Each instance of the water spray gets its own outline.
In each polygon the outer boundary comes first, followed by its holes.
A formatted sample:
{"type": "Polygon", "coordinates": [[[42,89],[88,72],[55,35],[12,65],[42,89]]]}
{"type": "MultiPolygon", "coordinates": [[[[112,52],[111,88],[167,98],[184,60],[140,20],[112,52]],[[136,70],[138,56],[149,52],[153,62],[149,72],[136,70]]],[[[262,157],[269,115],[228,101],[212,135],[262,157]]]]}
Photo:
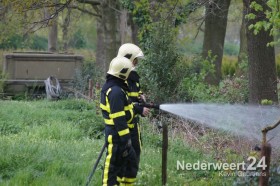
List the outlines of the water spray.
{"type": "Polygon", "coordinates": [[[263,105],[255,106],[251,105],[225,104],[164,104],[160,105],[160,109],[170,113],[184,118],[188,120],[195,121],[199,123],[208,127],[226,131],[233,134],[237,136],[244,136],[250,139],[256,139],[262,143],[261,150],[261,157],[265,157],[265,163],[267,166],[265,170],[263,170],[259,180],[259,186],[267,186],[269,179],[269,170],[271,158],[271,153],[272,145],[279,148],[280,146],[280,127],[276,128],[280,123],[279,117],[280,115],[280,111],[279,107],[275,106],[261,106],[263,105]],[[268,127],[267,123],[277,123],[268,127]],[[271,140],[266,140],[268,136],[271,140]],[[271,131],[269,135],[267,131],[271,131]],[[260,132],[263,132],[261,137],[260,132]],[[268,141],[272,141],[269,144],[268,141]],[[272,131],[272,129],[276,129],[272,131]]]}

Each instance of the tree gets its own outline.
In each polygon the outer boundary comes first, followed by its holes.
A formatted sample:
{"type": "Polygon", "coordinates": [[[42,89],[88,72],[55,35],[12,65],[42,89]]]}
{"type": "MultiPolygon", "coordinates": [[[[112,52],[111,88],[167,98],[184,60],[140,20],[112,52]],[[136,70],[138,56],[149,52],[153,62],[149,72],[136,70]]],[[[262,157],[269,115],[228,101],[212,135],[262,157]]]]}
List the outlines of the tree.
{"type": "Polygon", "coordinates": [[[277,78],[276,73],[275,54],[273,46],[267,46],[267,44],[273,41],[273,36],[270,35],[270,29],[267,30],[261,29],[260,30],[248,29],[253,27],[250,25],[255,25],[259,23],[267,20],[265,13],[269,8],[266,3],[268,1],[258,0],[243,0],[246,13],[251,17],[248,21],[246,27],[248,50],[249,74],[249,103],[260,103],[262,99],[267,99],[278,103],[277,88],[277,78]]]}
{"type": "Polygon", "coordinates": [[[96,62],[99,69],[104,73],[105,73],[109,66],[110,61],[114,58],[117,54],[118,49],[121,43],[120,39],[120,31],[119,27],[120,19],[120,5],[118,1],[112,0],[103,0],[103,3],[98,7],[98,11],[101,15],[102,16],[97,19],[97,36],[98,40],[97,41],[96,62]]]}
{"type": "MultiPolygon", "coordinates": [[[[114,58],[117,53],[117,50],[120,45],[120,35],[119,31],[120,15],[119,11],[120,9],[120,5],[119,1],[111,0],[74,0],[48,0],[44,1],[36,0],[28,0],[24,1],[18,0],[11,2],[7,0],[3,0],[4,6],[8,6],[13,8],[16,11],[21,14],[28,11],[33,12],[37,10],[41,10],[47,7],[49,15],[47,17],[39,18],[39,20],[33,20],[30,30],[33,31],[49,26],[53,22],[55,23],[55,20],[62,11],[67,8],[70,9],[75,9],[89,14],[97,17],[97,32],[98,36],[96,56],[97,61],[96,62],[100,71],[104,73],[107,71],[110,61],[114,58]],[[84,8],[85,3],[91,5],[92,9],[84,8]]],[[[53,25],[53,31],[57,30],[54,23],[53,25]]]]}
{"type": "MultiPolygon", "coordinates": [[[[57,49],[58,41],[58,19],[57,21],[58,16],[54,17],[51,21],[51,24],[48,25],[49,29],[48,38],[48,51],[51,52],[57,52],[58,48],[57,49]]],[[[46,11],[45,9],[46,14],[44,15],[46,15],[46,19],[48,19],[50,17],[49,10],[46,8],[45,7],[46,11]]],[[[58,2],[58,0],[53,0],[54,4],[57,4],[58,2]]],[[[54,7],[55,9],[57,8],[55,7],[54,7]]]]}
{"type": "Polygon", "coordinates": [[[219,82],[222,76],[221,72],[221,68],[223,52],[225,35],[226,31],[228,11],[230,3],[230,0],[213,0],[206,3],[205,4],[205,28],[203,46],[202,56],[205,58],[209,57],[208,56],[208,52],[211,51],[212,55],[216,57],[214,62],[215,64],[215,74],[213,75],[209,74],[206,78],[206,81],[211,84],[217,85],[219,82]]]}
{"type": "MultiPolygon", "coordinates": [[[[247,55],[247,44],[246,27],[246,20],[245,18],[246,14],[245,9],[243,8],[245,10],[243,11],[242,14],[242,21],[240,29],[240,45],[238,57],[238,63],[240,64],[244,59],[247,55]]],[[[246,5],[244,5],[243,3],[243,7],[246,5]]]]}

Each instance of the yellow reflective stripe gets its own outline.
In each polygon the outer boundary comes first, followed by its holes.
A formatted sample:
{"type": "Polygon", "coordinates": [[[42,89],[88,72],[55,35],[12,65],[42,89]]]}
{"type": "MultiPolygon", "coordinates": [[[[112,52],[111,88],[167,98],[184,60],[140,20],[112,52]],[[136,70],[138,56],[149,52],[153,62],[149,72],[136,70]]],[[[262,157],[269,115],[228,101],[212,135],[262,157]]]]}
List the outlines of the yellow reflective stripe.
{"type": "Polygon", "coordinates": [[[139,92],[128,92],[128,96],[133,97],[138,97],[139,96],[139,92]]]}
{"type": "Polygon", "coordinates": [[[126,183],[120,183],[120,185],[118,186],[134,186],[134,183],[130,183],[124,182],[126,183]]]}
{"type": "Polygon", "coordinates": [[[129,129],[130,128],[134,128],[134,124],[128,124],[129,129]]]}
{"type": "Polygon", "coordinates": [[[101,103],[100,102],[100,107],[101,109],[106,111],[109,112],[110,112],[110,108],[109,105],[105,105],[101,103]]]}
{"type": "Polygon", "coordinates": [[[106,93],[107,97],[108,96],[112,89],[110,88],[109,88],[106,93]]]}
{"type": "Polygon", "coordinates": [[[129,129],[128,128],[123,130],[122,130],[118,132],[119,136],[123,136],[124,135],[129,134],[129,129]]]}
{"type": "Polygon", "coordinates": [[[137,124],[138,134],[139,145],[140,147],[140,151],[142,151],[142,147],[141,136],[140,126],[139,123],[137,124]]]}
{"type": "Polygon", "coordinates": [[[103,185],[107,185],[109,171],[111,158],[112,156],[113,143],[112,142],[112,135],[109,135],[108,138],[108,155],[106,157],[104,170],[103,185]]]}
{"type": "Polygon", "coordinates": [[[119,182],[123,181],[123,179],[117,176],[117,181],[119,182]]]}
{"type": "Polygon", "coordinates": [[[133,110],[132,109],[130,110],[129,111],[131,115],[131,117],[128,121],[128,123],[131,123],[133,119],[134,115],[133,114],[133,110]]]}
{"type": "Polygon", "coordinates": [[[109,114],[109,117],[113,119],[118,117],[125,116],[125,111],[119,111],[121,112],[112,113],[114,114],[109,114]]]}
{"type": "Polygon", "coordinates": [[[138,83],[136,83],[136,86],[139,87],[141,85],[138,83]]]}
{"type": "Polygon", "coordinates": [[[104,119],[105,124],[110,125],[114,125],[114,123],[113,119],[104,119]]]}
{"type": "Polygon", "coordinates": [[[123,177],[123,179],[125,182],[134,183],[136,180],[136,178],[129,178],[123,177]]]}
{"type": "Polygon", "coordinates": [[[127,111],[133,109],[133,104],[131,104],[129,105],[124,107],[124,110],[127,111]]]}

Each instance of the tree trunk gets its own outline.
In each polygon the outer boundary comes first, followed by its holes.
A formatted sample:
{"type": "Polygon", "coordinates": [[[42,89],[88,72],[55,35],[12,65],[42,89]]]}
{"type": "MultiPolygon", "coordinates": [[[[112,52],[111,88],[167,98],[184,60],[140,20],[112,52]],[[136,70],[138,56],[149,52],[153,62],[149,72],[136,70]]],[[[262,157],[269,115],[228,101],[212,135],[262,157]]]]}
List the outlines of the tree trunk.
{"type": "Polygon", "coordinates": [[[253,32],[253,30],[248,30],[248,26],[257,22],[266,20],[266,17],[264,13],[268,8],[266,1],[260,0],[253,0],[264,7],[263,12],[259,11],[257,12],[249,7],[250,3],[254,1],[252,0],[244,0],[244,4],[246,5],[246,9],[248,13],[253,13],[256,15],[256,19],[252,20],[249,20],[246,27],[247,31],[248,52],[249,72],[249,103],[260,103],[262,99],[267,99],[278,103],[277,90],[277,80],[276,71],[275,54],[274,47],[268,46],[267,47],[267,43],[273,41],[273,36],[270,35],[270,30],[266,31],[265,32],[262,28],[256,36],[253,32]]]}
{"type": "Polygon", "coordinates": [[[119,28],[120,18],[119,5],[118,1],[112,0],[104,0],[101,5],[99,9],[102,16],[97,21],[97,39],[98,37],[97,43],[96,60],[97,66],[100,72],[104,74],[108,71],[109,65],[109,64],[113,58],[117,56],[117,51],[121,43],[120,38],[120,32],[119,28]]]}
{"type": "Polygon", "coordinates": [[[130,13],[129,12],[128,22],[131,28],[131,33],[132,43],[138,45],[139,43],[138,38],[138,34],[137,36],[138,32],[139,28],[138,28],[137,24],[134,23],[133,19],[133,15],[130,13]]]}
{"type": "Polygon", "coordinates": [[[127,32],[127,10],[123,9],[122,11],[121,9],[120,24],[120,32],[121,40],[121,44],[124,44],[126,42],[127,32]]]}
{"type": "Polygon", "coordinates": [[[71,11],[72,10],[68,9],[66,15],[66,16],[63,23],[62,27],[62,31],[63,35],[62,34],[63,44],[63,50],[66,54],[68,50],[68,45],[69,39],[68,32],[70,20],[70,17],[71,11]]]}
{"type": "Polygon", "coordinates": [[[216,58],[214,62],[215,64],[215,72],[214,76],[209,74],[206,78],[206,80],[209,84],[218,85],[222,75],[221,72],[221,68],[223,52],[225,35],[226,32],[227,22],[228,11],[230,3],[230,0],[213,0],[208,2],[205,6],[206,11],[205,16],[205,27],[203,47],[202,55],[205,59],[208,55],[208,51],[212,51],[212,56],[216,56],[216,58]]]}
{"type": "MultiPolygon", "coordinates": [[[[48,51],[51,52],[57,52],[57,48],[58,32],[58,23],[57,21],[58,17],[54,17],[56,18],[52,18],[50,22],[49,28],[48,41],[48,51]]],[[[47,9],[46,12],[46,14],[49,19],[50,15],[50,14],[47,9]]],[[[57,3],[58,1],[59,0],[54,0],[54,3],[57,3]]]]}
{"type": "Polygon", "coordinates": [[[58,27],[56,18],[55,17],[52,21],[52,23],[50,27],[49,28],[48,43],[48,51],[51,52],[56,52],[57,50],[57,41],[58,27]]]}
{"type": "MultiPolygon", "coordinates": [[[[247,54],[247,44],[246,27],[246,21],[245,17],[247,13],[246,14],[246,10],[247,9],[243,8],[242,23],[241,22],[240,33],[240,48],[238,56],[238,64],[239,64],[246,58],[247,54]]],[[[245,7],[244,3],[243,2],[243,6],[244,8],[245,7]]]]}

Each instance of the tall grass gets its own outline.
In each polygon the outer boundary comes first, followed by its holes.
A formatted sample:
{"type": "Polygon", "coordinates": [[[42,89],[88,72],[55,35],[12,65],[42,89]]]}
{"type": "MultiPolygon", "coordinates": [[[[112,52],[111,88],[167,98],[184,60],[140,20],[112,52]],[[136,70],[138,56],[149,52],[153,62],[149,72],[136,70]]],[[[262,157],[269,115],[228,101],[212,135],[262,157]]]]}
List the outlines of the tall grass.
{"type": "MultiPolygon", "coordinates": [[[[46,186],[50,185],[65,186],[70,186],[85,185],[88,176],[104,142],[102,131],[102,116],[96,115],[94,104],[81,100],[65,100],[53,102],[49,102],[45,100],[27,102],[23,101],[0,101],[0,133],[0,186],[17,185],[46,186]]],[[[217,172],[213,171],[183,171],[177,170],[177,160],[192,163],[199,161],[214,161],[210,155],[205,155],[200,151],[191,148],[187,145],[178,137],[170,137],[168,155],[168,185],[221,185],[226,179],[219,177],[217,172]]],[[[161,132],[156,126],[151,124],[146,119],[142,119],[143,149],[141,159],[140,168],[136,185],[161,185],[161,132]]],[[[103,166],[105,155],[103,157],[92,179],[91,185],[101,185],[102,168],[103,166]]],[[[231,179],[227,177],[226,182],[231,184],[231,179]]]]}

